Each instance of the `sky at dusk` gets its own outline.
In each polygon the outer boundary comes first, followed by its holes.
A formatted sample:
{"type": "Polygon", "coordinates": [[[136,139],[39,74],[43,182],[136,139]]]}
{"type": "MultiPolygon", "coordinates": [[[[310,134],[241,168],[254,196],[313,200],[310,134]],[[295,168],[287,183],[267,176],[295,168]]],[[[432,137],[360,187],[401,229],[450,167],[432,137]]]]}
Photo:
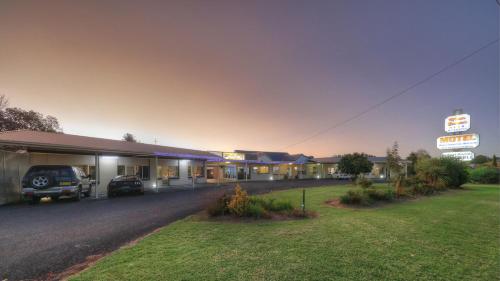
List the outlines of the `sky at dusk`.
{"type": "Polygon", "coordinates": [[[444,118],[458,107],[471,115],[472,131],[481,135],[481,145],[473,151],[477,154],[500,154],[499,79],[499,43],[494,44],[422,85],[351,122],[297,145],[290,145],[354,115],[402,90],[499,37],[499,7],[495,0],[405,1],[73,1],[12,1],[0,0],[0,94],[8,95],[11,105],[56,116],[67,133],[118,139],[126,132],[133,133],[141,142],[153,143],[155,138],[163,145],[201,149],[230,151],[240,149],[303,153],[320,157],[357,151],[380,155],[395,141],[399,142],[403,155],[420,147],[437,156],[436,138],[444,134],[444,118]]]}

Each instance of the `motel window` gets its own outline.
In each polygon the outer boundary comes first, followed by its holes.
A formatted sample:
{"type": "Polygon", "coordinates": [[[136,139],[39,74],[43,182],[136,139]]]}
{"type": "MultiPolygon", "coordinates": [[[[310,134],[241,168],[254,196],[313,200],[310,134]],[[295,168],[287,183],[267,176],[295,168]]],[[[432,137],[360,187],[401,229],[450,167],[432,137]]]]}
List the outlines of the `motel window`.
{"type": "Polygon", "coordinates": [[[95,166],[89,166],[89,171],[90,179],[95,180],[96,178],[96,171],[95,166]]]}
{"type": "MultiPolygon", "coordinates": [[[[194,168],[194,173],[196,177],[203,177],[205,176],[205,172],[204,165],[196,165],[194,168]]],[[[191,178],[192,176],[192,165],[188,166],[188,177],[191,178]]]]}
{"type": "Polygon", "coordinates": [[[179,166],[158,166],[158,178],[161,179],[168,179],[166,178],[173,179],[178,179],[179,177],[179,166]]]}
{"type": "Polygon", "coordinates": [[[142,180],[149,180],[150,178],[150,167],[148,166],[136,166],[136,175],[142,180]]]}
{"type": "Polygon", "coordinates": [[[256,173],[259,174],[269,174],[269,166],[259,166],[258,168],[257,166],[256,173]]]}
{"type": "Polygon", "coordinates": [[[273,170],[272,168],[273,174],[279,174],[280,172],[280,167],[278,166],[273,166],[273,170]]]}
{"type": "Polygon", "coordinates": [[[328,167],[327,172],[330,176],[331,175],[335,173],[336,173],[336,169],[333,167],[328,167]]]}
{"type": "Polygon", "coordinates": [[[125,173],[125,166],[123,165],[118,165],[117,168],[117,175],[119,176],[123,176],[127,175],[125,173]]]}
{"type": "Polygon", "coordinates": [[[136,173],[136,167],[134,166],[127,166],[126,169],[126,175],[135,175],[136,173]]]}

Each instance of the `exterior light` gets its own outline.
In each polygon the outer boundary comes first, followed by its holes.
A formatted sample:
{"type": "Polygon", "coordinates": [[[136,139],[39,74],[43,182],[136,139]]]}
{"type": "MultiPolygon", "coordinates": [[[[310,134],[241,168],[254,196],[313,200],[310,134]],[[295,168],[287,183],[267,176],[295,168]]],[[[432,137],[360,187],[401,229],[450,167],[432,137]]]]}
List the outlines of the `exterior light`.
{"type": "Polygon", "coordinates": [[[288,165],[292,165],[294,163],[291,162],[289,163],[288,164],[288,165]]]}
{"type": "Polygon", "coordinates": [[[230,164],[230,162],[228,161],[224,162],[227,164],[230,164]]]}
{"type": "Polygon", "coordinates": [[[118,156],[102,156],[101,155],[102,159],[106,159],[113,160],[118,159],[118,156]]]}
{"type": "Polygon", "coordinates": [[[153,188],[156,188],[157,186],[156,182],[155,184],[154,182],[152,185],[153,188]]]}
{"type": "Polygon", "coordinates": [[[320,175],[317,175],[317,179],[320,179],[320,175]]]}
{"type": "Polygon", "coordinates": [[[270,176],[270,180],[272,181],[273,180],[273,176],[270,176]]]}

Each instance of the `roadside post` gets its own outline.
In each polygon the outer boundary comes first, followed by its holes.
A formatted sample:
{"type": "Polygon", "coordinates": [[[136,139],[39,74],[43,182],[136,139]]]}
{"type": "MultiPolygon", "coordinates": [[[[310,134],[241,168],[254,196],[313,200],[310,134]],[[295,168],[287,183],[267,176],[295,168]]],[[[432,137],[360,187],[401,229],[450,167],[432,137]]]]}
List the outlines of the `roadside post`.
{"type": "Polygon", "coordinates": [[[305,189],[303,189],[302,196],[302,203],[301,205],[303,214],[305,217],[305,189]]]}

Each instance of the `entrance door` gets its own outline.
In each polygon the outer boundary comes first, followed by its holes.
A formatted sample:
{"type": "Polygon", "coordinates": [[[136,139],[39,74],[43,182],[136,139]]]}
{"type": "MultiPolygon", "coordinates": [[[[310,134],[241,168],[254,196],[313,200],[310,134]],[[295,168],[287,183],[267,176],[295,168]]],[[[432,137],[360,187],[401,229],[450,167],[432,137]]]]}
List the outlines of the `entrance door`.
{"type": "Polygon", "coordinates": [[[238,170],[237,176],[238,180],[244,180],[245,178],[245,171],[244,167],[239,167],[238,170]]]}
{"type": "Polygon", "coordinates": [[[215,174],[214,167],[208,167],[207,170],[207,179],[215,179],[215,174]]]}
{"type": "Polygon", "coordinates": [[[231,165],[229,166],[225,166],[224,169],[224,178],[227,180],[236,180],[237,178],[237,173],[236,166],[231,165]]]}

